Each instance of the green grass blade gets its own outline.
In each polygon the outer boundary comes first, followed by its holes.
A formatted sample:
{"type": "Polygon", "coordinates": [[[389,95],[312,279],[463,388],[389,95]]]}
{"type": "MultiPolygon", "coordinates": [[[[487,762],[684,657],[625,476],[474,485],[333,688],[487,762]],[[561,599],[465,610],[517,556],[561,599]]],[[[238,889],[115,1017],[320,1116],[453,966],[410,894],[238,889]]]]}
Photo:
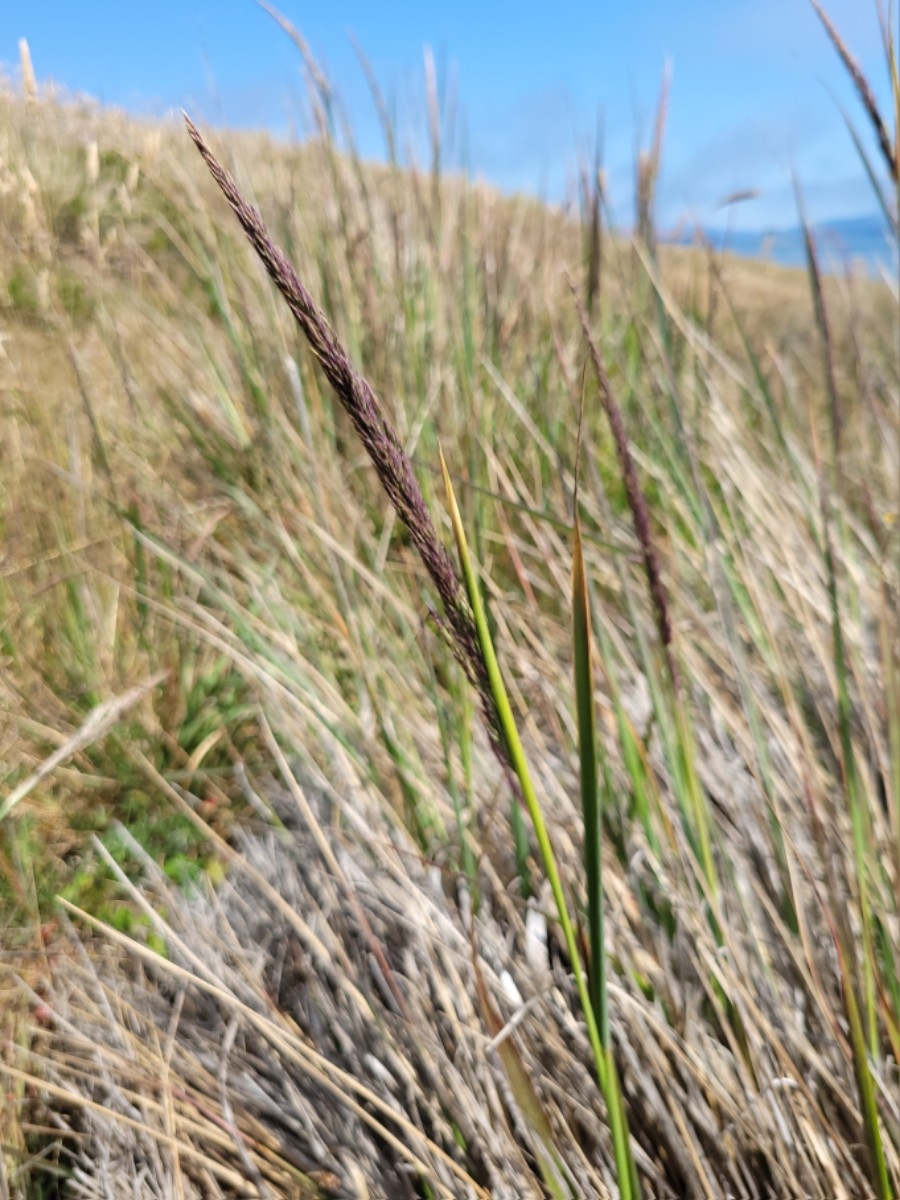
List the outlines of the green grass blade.
{"type": "Polygon", "coordinates": [[[549,833],[532,779],[488,627],[487,617],[450,476],[441,450],[440,459],[450,517],[476,630],[500,724],[506,742],[510,760],[534,829],[541,857],[552,892],[564,941],[573,972],[595,1060],[600,1087],[606,1101],[614,1146],[621,1200],[632,1200],[641,1194],[630,1146],[628,1127],[613,1059],[603,1046],[575,934],[549,833]]]}
{"type": "Polygon", "coordinates": [[[579,747],[581,799],[584,828],[583,856],[587,897],[589,942],[590,948],[589,987],[604,1049],[609,1050],[609,1022],[605,983],[606,968],[603,923],[602,862],[601,845],[601,805],[598,781],[598,761],[593,686],[590,607],[580,533],[580,523],[576,513],[573,536],[572,623],[574,678],[579,747]]]}
{"type": "Polygon", "coordinates": [[[866,1038],[854,984],[849,967],[849,958],[844,948],[839,944],[838,950],[843,983],[845,1009],[849,1024],[854,1068],[860,1100],[862,1117],[873,1185],[880,1200],[894,1200],[896,1194],[889,1175],[882,1141],[874,1083],[867,1051],[866,1038]]]}

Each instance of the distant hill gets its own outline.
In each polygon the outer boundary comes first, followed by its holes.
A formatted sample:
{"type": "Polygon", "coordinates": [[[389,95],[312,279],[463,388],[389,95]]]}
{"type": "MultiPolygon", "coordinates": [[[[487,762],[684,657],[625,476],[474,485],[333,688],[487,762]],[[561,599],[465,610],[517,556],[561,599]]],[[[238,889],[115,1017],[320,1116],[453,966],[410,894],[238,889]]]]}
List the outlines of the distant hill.
{"type": "MultiPolygon", "coordinates": [[[[824,268],[832,271],[841,269],[849,262],[863,260],[873,273],[883,266],[890,268],[896,261],[897,249],[884,218],[879,213],[860,217],[824,222],[814,226],[813,230],[824,268]]],[[[705,230],[705,235],[716,249],[725,250],[746,257],[767,260],[790,266],[803,265],[805,261],[803,234],[800,225],[788,228],[753,231],[705,230]]],[[[691,227],[671,236],[670,243],[689,246],[697,240],[698,227],[691,227]]]]}

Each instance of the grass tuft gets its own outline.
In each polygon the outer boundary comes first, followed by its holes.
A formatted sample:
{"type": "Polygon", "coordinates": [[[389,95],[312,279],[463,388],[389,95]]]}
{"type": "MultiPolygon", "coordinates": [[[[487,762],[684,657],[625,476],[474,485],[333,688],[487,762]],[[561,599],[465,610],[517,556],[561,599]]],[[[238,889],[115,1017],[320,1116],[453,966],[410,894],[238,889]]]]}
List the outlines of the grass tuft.
{"type": "MultiPolygon", "coordinates": [[[[669,92],[664,82],[649,152],[639,159],[636,236],[611,229],[599,143],[565,212],[453,175],[454,99],[425,55],[420,165],[403,153],[405,127],[358,51],[385,140],[387,164],[363,163],[338,93],[299,30],[264,4],[303,59],[313,136],[294,146],[233,132],[216,158],[194,126],[142,124],[36,83],[0,87],[0,1026],[2,1195],[401,1196],[896,1197],[900,1188],[900,544],[900,369],[896,281],[825,272],[811,233],[805,272],[664,245],[653,224],[669,92]]],[[[896,38],[882,20],[892,112],[882,115],[835,28],[825,25],[876,135],[879,157],[847,123],[892,235],[896,236],[896,38]]]]}

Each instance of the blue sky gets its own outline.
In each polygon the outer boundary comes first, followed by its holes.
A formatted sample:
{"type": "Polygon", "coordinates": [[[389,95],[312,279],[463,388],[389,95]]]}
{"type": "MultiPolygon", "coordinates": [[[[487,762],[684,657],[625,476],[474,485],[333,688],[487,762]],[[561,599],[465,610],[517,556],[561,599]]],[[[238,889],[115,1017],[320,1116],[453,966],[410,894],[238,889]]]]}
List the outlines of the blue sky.
{"type": "MultiPolygon", "coordinates": [[[[630,223],[635,138],[648,142],[664,64],[670,63],[673,73],[658,219],[669,228],[686,215],[719,226],[729,217],[716,207],[724,195],[753,187],[763,194],[730,216],[744,230],[789,225],[796,220],[789,171],[794,164],[813,220],[869,214],[876,207],[837,106],[850,110],[872,143],[842,69],[806,0],[620,0],[616,5],[576,0],[461,0],[443,5],[330,0],[326,5],[281,0],[280,9],[300,29],[344,100],[364,155],[381,156],[384,142],[348,32],[364,49],[386,94],[393,96],[409,143],[420,146],[424,120],[423,47],[431,46],[442,78],[451,79],[459,99],[453,160],[508,190],[526,190],[562,200],[572,179],[578,146],[587,146],[602,114],[605,160],[618,221],[630,223]]],[[[37,76],[140,113],[162,114],[181,107],[207,122],[303,131],[307,119],[300,59],[286,36],[252,0],[157,0],[138,4],[111,0],[37,0],[18,4],[0,3],[0,63],[15,71],[19,37],[28,39],[37,76]]],[[[887,88],[874,0],[828,0],[827,8],[887,109],[887,88]]]]}

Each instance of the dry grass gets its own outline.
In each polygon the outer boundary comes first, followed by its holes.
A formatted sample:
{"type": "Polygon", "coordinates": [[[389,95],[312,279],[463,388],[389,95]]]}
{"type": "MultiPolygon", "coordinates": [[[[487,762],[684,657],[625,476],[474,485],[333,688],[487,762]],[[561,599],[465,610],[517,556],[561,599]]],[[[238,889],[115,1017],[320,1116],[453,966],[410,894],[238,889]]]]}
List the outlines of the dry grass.
{"type": "MultiPolygon", "coordinates": [[[[179,125],[142,127],[112,112],[0,94],[0,772],[16,802],[0,827],[4,1105],[0,1194],[98,1196],[605,1196],[617,1194],[613,1149],[571,968],[527,830],[510,820],[511,787],[482,727],[464,672],[428,614],[434,601],[411,540],[384,499],[354,431],[179,125]],[[91,713],[164,671],[166,677],[100,739],[77,737],[91,713]],[[16,794],[56,751],[55,771],[16,794]]],[[[587,375],[579,511],[597,644],[609,1026],[645,1196],[846,1197],[895,1194],[900,1180],[900,630],[898,562],[900,407],[896,293],[878,281],[832,278],[823,283],[843,449],[831,458],[833,423],[819,329],[805,273],[604,240],[591,330],[630,445],[664,579],[681,697],[670,689],[615,447],[587,375]],[[874,1097],[883,1174],[866,1117],[867,1087],[874,1097]]],[[[572,510],[585,345],[568,278],[584,293],[582,229],[565,215],[450,178],[361,166],[326,138],[300,149],[228,135],[229,165],[392,419],[444,541],[437,445],[443,446],[481,570],[498,649],[568,896],[584,905],[569,615],[572,510]]]]}

